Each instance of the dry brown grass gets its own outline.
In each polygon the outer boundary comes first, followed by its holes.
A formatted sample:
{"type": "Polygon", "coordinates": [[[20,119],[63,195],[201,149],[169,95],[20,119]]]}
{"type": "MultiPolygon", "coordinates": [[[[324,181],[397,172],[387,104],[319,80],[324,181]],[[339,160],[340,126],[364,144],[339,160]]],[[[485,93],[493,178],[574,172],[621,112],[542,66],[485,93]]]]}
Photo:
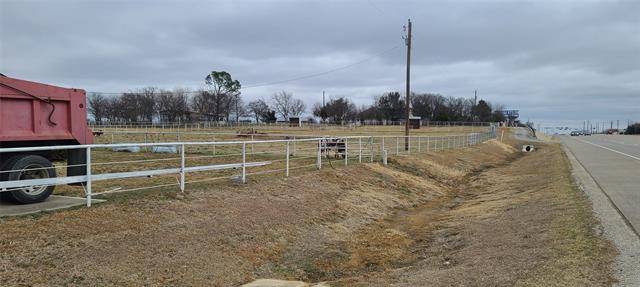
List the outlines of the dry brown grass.
{"type": "Polygon", "coordinates": [[[610,245],[593,232],[594,221],[587,202],[570,182],[566,162],[557,146],[547,146],[524,157],[495,142],[466,149],[395,158],[388,167],[372,164],[344,167],[338,164],[327,166],[319,172],[294,173],[290,178],[256,175],[245,185],[224,181],[191,185],[186,196],[176,196],[175,190],[162,190],[111,197],[108,202],[97,206],[0,221],[0,285],[119,286],[159,285],[233,286],[259,278],[293,279],[311,281],[330,280],[332,285],[386,286],[392,283],[407,286],[438,285],[560,285],[597,285],[611,282],[609,265],[612,254],[610,245]]]}

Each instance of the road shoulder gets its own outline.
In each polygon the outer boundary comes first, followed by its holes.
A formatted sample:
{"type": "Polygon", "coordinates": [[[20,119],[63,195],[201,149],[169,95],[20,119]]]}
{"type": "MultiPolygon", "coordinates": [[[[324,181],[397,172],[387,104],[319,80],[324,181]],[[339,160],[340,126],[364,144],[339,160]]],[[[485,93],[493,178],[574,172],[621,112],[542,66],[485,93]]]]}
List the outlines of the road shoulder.
{"type": "Polygon", "coordinates": [[[600,222],[600,232],[604,233],[605,237],[612,241],[620,253],[616,258],[615,275],[619,282],[615,286],[640,286],[640,252],[640,240],[615,207],[604,192],[567,147],[563,145],[564,152],[568,157],[572,167],[572,174],[581,190],[588,196],[592,203],[593,213],[600,222]]]}

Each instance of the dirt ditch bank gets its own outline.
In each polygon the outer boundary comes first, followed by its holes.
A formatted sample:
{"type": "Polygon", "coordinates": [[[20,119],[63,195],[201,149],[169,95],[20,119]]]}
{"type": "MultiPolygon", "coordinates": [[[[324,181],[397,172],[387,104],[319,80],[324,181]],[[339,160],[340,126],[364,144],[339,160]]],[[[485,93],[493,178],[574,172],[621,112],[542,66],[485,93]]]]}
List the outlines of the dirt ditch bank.
{"type": "Polygon", "coordinates": [[[557,145],[543,145],[534,153],[524,156],[508,145],[493,141],[476,147],[452,151],[394,158],[387,167],[376,164],[330,168],[285,179],[273,177],[254,177],[248,185],[228,183],[194,186],[185,198],[175,196],[173,191],[147,192],[137,196],[116,195],[107,203],[99,206],[0,221],[0,285],[167,285],[234,286],[260,278],[275,278],[313,282],[326,281],[332,286],[386,286],[392,283],[405,286],[496,285],[605,285],[611,282],[610,262],[614,252],[610,245],[594,232],[596,224],[587,201],[571,182],[566,160],[557,145]]]}

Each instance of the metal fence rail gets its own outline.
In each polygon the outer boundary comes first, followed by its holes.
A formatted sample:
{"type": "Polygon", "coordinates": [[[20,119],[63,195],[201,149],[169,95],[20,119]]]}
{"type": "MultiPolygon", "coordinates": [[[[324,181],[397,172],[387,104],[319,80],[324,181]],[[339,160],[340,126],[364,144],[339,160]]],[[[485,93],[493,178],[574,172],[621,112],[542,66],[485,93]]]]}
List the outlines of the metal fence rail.
{"type": "MultiPolygon", "coordinates": [[[[379,161],[386,165],[388,156],[398,156],[468,147],[496,137],[496,128],[491,126],[488,131],[448,136],[344,136],[236,141],[185,142],[143,143],[103,144],[36,147],[18,148],[1,148],[0,153],[21,153],[83,149],[86,153],[86,164],[73,165],[86,167],[86,175],[74,176],[66,176],[62,170],[60,176],[53,178],[27,179],[6,181],[0,181],[0,192],[32,186],[43,186],[64,185],[75,183],[82,186],[87,206],[91,206],[92,197],[96,195],[160,187],[177,186],[184,193],[185,184],[233,178],[245,184],[249,175],[279,173],[289,177],[291,170],[308,169],[321,169],[325,165],[348,165],[352,163],[374,162],[379,161]],[[116,150],[128,150],[133,152],[125,153],[116,150]],[[162,148],[166,153],[157,153],[162,148]],[[125,189],[116,184],[125,185],[125,189]]],[[[53,167],[59,169],[68,166],[61,164],[53,167]]],[[[0,172],[16,172],[14,169],[0,172]]]]}
{"type": "MultiPolygon", "coordinates": [[[[208,121],[186,122],[121,122],[106,122],[98,123],[90,120],[89,125],[93,128],[151,128],[172,129],[177,130],[181,129],[186,130],[217,128],[260,127],[283,128],[288,129],[292,127],[289,122],[263,123],[248,122],[242,121],[238,122],[230,121],[208,121]]],[[[366,120],[366,121],[335,123],[301,122],[298,127],[345,127],[343,128],[358,126],[399,126],[404,125],[404,121],[396,121],[384,120],[380,121],[374,120],[366,120]]],[[[447,127],[464,126],[487,127],[496,123],[488,122],[456,121],[437,121],[421,120],[421,125],[425,127],[447,127]]]]}

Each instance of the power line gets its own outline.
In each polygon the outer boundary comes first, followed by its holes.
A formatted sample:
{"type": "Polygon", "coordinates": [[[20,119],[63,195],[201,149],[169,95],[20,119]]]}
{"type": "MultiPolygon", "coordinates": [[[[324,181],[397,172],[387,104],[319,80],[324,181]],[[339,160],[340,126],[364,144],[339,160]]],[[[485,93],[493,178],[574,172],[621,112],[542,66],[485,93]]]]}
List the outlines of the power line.
{"type": "MultiPolygon", "coordinates": [[[[241,87],[241,89],[248,89],[253,88],[273,85],[290,82],[321,76],[342,70],[364,63],[372,60],[382,55],[390,52],[400,47],[400,45],[397,45],[390,48],[377,53],[371,56],[350,64],[334,68],[321,72],[298,76],[282,80],[253,84],[241,87]]],[[[118,95],[126,92],[102,92],[90,91],[87,93],[106,94],[116,94],[118,95]]],[[[198,91],[188,91],[187,93],[193,94],[194,93],[198,93],[198,91]]]]}
{"type": "Polygon", "coordinates": [[[398,48],[401,45],[397,45],[391,48],[375,54],[370,57],[364,59],[347,65],[335,68],[322,72],[296,77],[284,80],[269,82],[259,84],[249,85],[242,88],[252,88],[277,84],[295,81],[320,76],[341,70],[349,68],[356,65],[361,64],[374,59],[381,55],[389,52],[398,48]]]}

